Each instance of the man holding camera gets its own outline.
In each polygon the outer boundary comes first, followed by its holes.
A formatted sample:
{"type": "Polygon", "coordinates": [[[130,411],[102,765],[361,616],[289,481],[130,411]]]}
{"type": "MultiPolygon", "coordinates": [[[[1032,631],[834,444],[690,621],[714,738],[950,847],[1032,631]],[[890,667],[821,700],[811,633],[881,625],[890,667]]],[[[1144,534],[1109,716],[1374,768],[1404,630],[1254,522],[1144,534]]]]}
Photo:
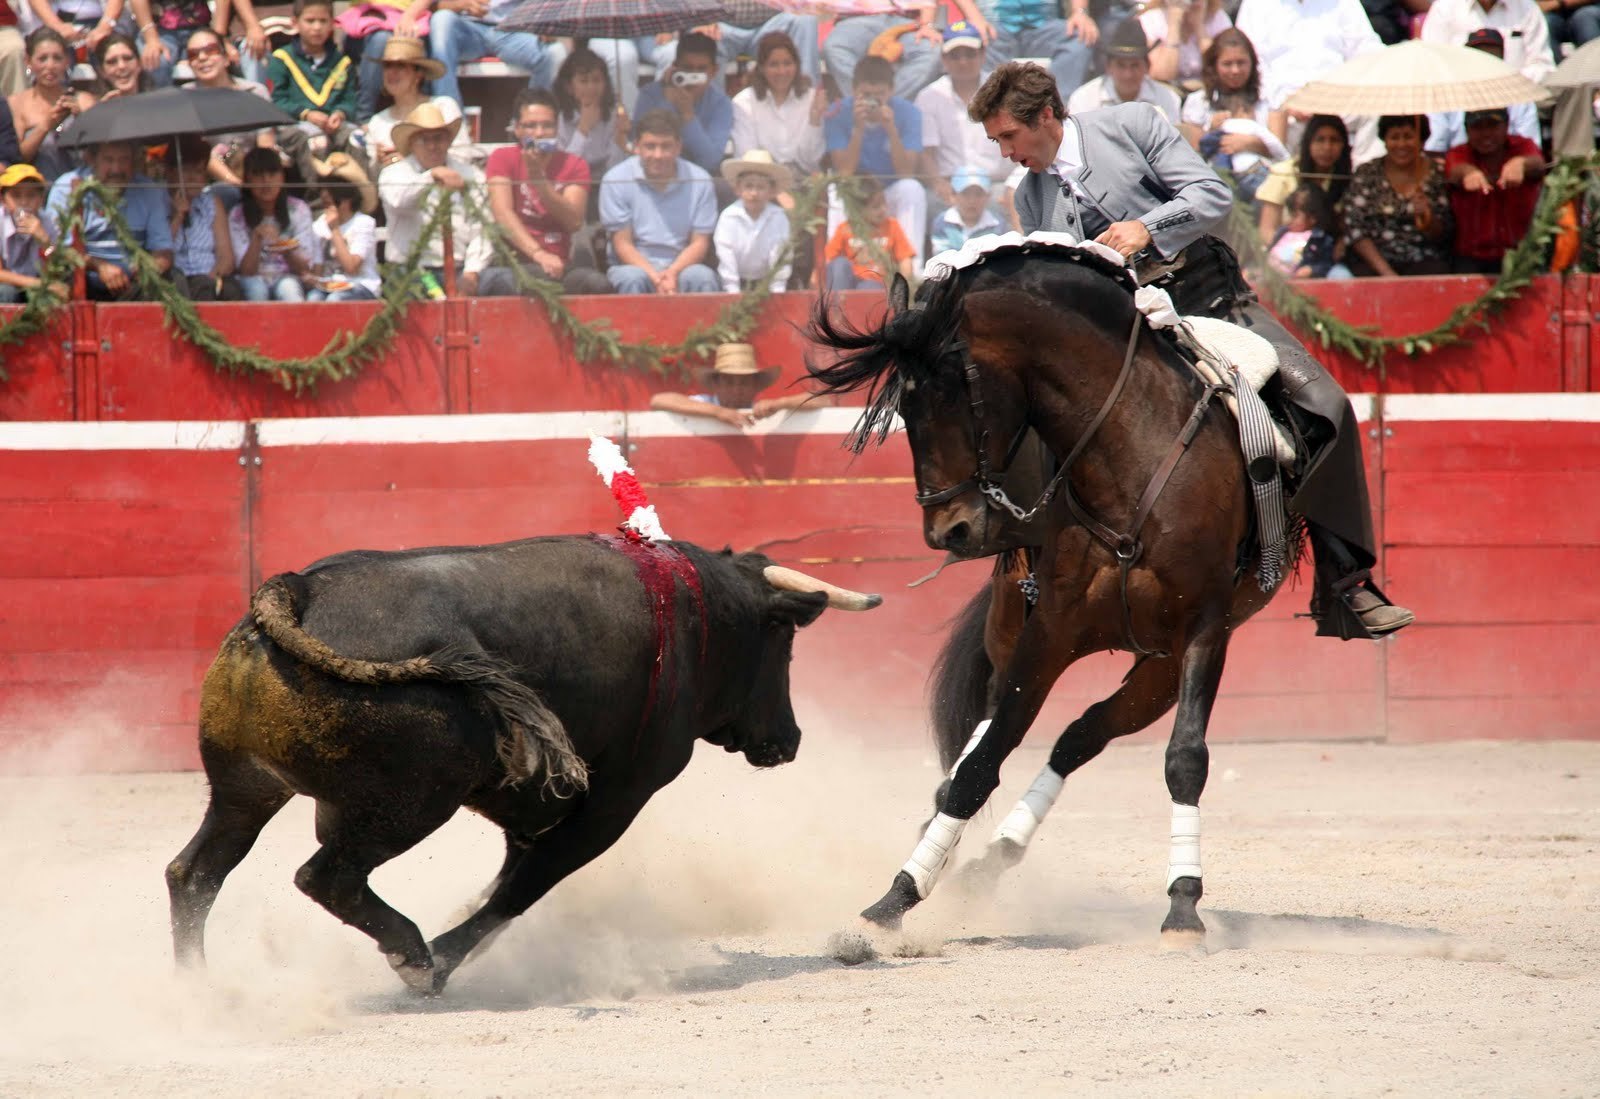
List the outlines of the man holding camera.
{"type": "Polygon", "coordinates": [[[658,80],[639,90],[636,118],[657,110],[668,110],[679,117],[681,129],[682,156],[710,173],[717,173],[724,157],[733,128],[733,103],[720,85],[716,42],[701,33],[689,32],[679,38],[675,59],[658,80]]]}
{"type": "MultiPolygon", "coordinates": [[[[566,293],[610,293],[610,283],[594,267],[583,263],[589,256],[573,256],[573,236],[584,223],[591,177],[587,162],[562,150],[557,135],[557,105],[551,93],[538,89],[523,89],[516,101],[513,128],[516,144],[497,148],[490,154],[486,167],[490,210],[507,243],[516,252],[519,265],[534,277],[560,282],[566,293]]],[[[495,267],[485,272],[481,289],[486,296],[511,295],[518,292],[511,269],[495,267]]]]}
{"type": "MultiPolygon", "coordinates": [[[[926,234],[927,195],[917,176],[923,146],[921,113],[913,103],[892,94],[895,70],[887,60],[869,55],[855,66],[852,94],[833,107],[824,123],[825,144],[832,171],[845,176],[872,176],[881,179],[888,210],[914,248],[913,269],[920,271],[926,234]]],[[[830,187],[828,230],[830,238],[844,217],[844,206],[830,187]]]]}

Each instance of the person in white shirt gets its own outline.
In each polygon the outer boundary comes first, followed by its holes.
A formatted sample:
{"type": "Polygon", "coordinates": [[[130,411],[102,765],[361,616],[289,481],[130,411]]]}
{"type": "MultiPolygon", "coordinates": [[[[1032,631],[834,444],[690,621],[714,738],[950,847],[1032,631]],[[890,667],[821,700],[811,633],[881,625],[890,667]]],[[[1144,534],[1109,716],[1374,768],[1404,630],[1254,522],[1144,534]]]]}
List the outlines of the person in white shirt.
{"type": "Polygon", "coordinates": [[[1530,80],[1540,83],[1555,67],[1545,15],[1533,0],[1434,0],[1422,25],[1421,40],[1450,45],[1464,45],[1472,32],[1486,27],[1499,30],[1503,37],[1504,61],[1530,80]]]}
{"type": "Polygon", "coordinates": [[[982,127],[968,116],[968,104],[980,86],[985,62],[985,49],[982,37],[973,24],[958,20],[946,27],[941,53],[945,75],[919,93],[915,101],[923,120],[923,149],[920,155],[920,171],[927,189],[930,220],[937,225],[945,207],[953,206],[957,189],[952,186],[953,176],[967,168],[992,180],[1003,179],[1008,170],[996,144],[989,140],[982,127]]]}
{"type": "MultiPolygon", "coordinates": [[[[1442,155],[1454,147],[1468,142],[1463,111],[1429,113],[1429,133],[1424,146],[1426,152],[1442,155]]],[[[1527,138],[1537,144],[1542,141],[1537,105],[1531,101],[1507,106],[1510,133],[1527,138]]],[[[1504,37],[1500,31],[1486,27],[1474,31],[1467,37],[1465,45],[1504,59],[1504,37]]]]}
{"type": "Polygon", "coordinates": [[[992,178],[982,172],[972,169],[960,169],[953,178],[954,203],[937,218],[930,235],[932,253],[961,248],[968,240],[982,236],[1002,233],[1006,229],[991,208],[990,198],[993,190],[992,178]]]}
{"type": "Polygon", "coordinates": [[[1075,90],[1067,100],[1066,107],[1069,115],[1129,102],[1145,102],[1151,104],[1175,127],[1181,117],[1181,104],[1174,90],[1150,79],[1149,44],[1144,31],[1137,19],[1128,19],[1118,26],[1104,47],[1105,75],[1087,82],[1075,90]]]}
{"type": "MultiPolygon", "coordinates": [[[[468,217],[461,194],[470,188],[480,210],[489,210],[484,178],[475,167],[448,157],[460,120],[447,121],[431,101],[420,104],[393,131],[394,148],[400,159],[382,169],[378,183],[387,223],[387,255],[391,262],[403,262],[410,254],[440,201],[451,201],[454,254],[448,259],[460,272],[459,287],[466,296],[477,295],[481,277],[489,265],[491,249],[475,218],[468,217]]],[[[421,255],[422,267],[436,279],[440,278],[446,261],[438,235],[425,242],[421,255]]]]}
{"type": "Polygon", "coordinates": [[[1249,38],[1256,50],[1263,77],[1263,90],[1272,108],[1281,108],[1285,99],[1301,87],[1360,54],[1384,48],[1359,0],[1243,0],[1235,19],[1235,26],[1249,38]]]}
{"type": "Polygon", "coordinates": [[[787,216],[774,200],[778,193],[788,191],[792,182],[787,168],[774,162],[770,153],[757,149],[723,163],[720,174],[734,187],[739,199],[721,212],[712,237],[718,261],[718,275],[724,292],[739,293],[748,285],[766,285],[773,293],[785,290],[792,268],[790,258],[783,255],[791,230],[787,216]]]}
{"type": "Polygon", "coordinates": [[[306,298],[311,301],[344,301],[375,300],[380,294],[380,278],[376,262],[376,222],[371,215],[378,207],[377,189],[359,164],[345,154],[336,152],[327,159],[327,172],[320,178],[322,211],[313,224],[313,281],[306,298]]]}
{"type": "Polygon", "coordinates": [[[803,177],[818,172],[824,150],[823,119],[828,103],[825,91],[801,71],[798,47],[786,33],[775,32],[762,36],[757,45],[757,59],[750,84],[733,97],[732,148],[735,156],[742,157],[756,149],[769,153],[776,163],[784,165],[803,177]]]}

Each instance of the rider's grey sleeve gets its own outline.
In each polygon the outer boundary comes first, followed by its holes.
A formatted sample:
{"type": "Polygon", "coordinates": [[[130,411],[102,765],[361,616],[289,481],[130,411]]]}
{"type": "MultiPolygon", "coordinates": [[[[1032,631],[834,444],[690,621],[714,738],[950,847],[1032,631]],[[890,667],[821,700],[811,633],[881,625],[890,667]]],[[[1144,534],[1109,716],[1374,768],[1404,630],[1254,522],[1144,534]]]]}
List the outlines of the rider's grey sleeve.
{"type": "Polygon", "coordinates": [[[1152,197],[1161,204],[1139,218],[1151,233],[1153,245],[1163,258],[1171,259],[1200,236],[1218,230],[1229,213],[1233,197],[1229,189],[1165,117],[1150,104],[1129,104],[1140,109],[1126,111],[1129,134],[1154,170],[1155,191],[1152,197]]]}

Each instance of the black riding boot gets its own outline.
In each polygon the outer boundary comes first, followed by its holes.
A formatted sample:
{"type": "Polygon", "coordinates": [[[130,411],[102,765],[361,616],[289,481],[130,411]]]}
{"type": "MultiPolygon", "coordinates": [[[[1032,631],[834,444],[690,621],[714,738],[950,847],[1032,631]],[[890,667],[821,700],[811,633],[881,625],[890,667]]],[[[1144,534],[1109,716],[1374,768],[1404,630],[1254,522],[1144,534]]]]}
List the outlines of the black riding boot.
{"type": "Polygon", "coordinates": [[[1363,565],[1362,558],[1368,557],[1325,528],[1313,523],[1307,523],[1315,562],[1315,579],[1311,612],[1321,636],[1336,636],[1345,640],[1380,637],[1397,631],[1416,620],[1412,611],[1391,603],[1372,580],[1370,559],[1363,565]]]}

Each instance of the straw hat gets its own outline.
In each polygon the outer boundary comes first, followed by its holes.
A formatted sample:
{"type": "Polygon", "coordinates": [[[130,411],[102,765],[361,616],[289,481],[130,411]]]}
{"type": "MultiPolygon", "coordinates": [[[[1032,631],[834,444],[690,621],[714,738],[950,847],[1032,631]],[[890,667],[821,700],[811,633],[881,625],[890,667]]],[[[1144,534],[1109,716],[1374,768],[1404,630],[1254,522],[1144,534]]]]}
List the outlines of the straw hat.
{"type": "Polygon", "coordinates": [[[427,56],[422,39],[391,36],[386,43],[380,61],[384,62],[396,62],[408,64],[420,70],[428,80],[439,80],[445,73],[445,67],[443,63],[427,56]]]}
{"type": "Polygon", "coordinates": [[[753,345],[746,343],[727,343],[719,346],[715,351],[714,366],[700,371],[701,384],[708,385],[715,377],[753,379],[759,388],[770,386],[782,372],[780,367],[758,368],[753,345]]]}
{"type": "Polygon", "coordinates": [[[740,175],[752,173],[765,175],[772,181],[775,188],[780,192],[789,190],[791,185],[791,175],[786,167],[775,162],[771,154],[763,149],[751,149],[741,158],[731,158],[723,162],[721,169],[722,176],[728,183],[736,185],[740,175]]]}
{"type": "Polygon", "coordinates": [[[452,143],[462,124],[460,118],[447,122],[439,108],[431,100],[422,102],[409,113],[404,121],[394,127],[391,135],[395,152],[402,157],[409,155],[411,142],[418,133],[425,131],[443,130],[447,132],[452,143]]]}
{"type": "Polygon", "coordinates": [[[371,215],[377,208],[379,200],[377,189],[368,175],[352,157],[342,152],[333,152],[324,160],[313,159],[313,166],[319,176],[339,178],[356,186],[360,194],[360,212],[371,215]]]}

